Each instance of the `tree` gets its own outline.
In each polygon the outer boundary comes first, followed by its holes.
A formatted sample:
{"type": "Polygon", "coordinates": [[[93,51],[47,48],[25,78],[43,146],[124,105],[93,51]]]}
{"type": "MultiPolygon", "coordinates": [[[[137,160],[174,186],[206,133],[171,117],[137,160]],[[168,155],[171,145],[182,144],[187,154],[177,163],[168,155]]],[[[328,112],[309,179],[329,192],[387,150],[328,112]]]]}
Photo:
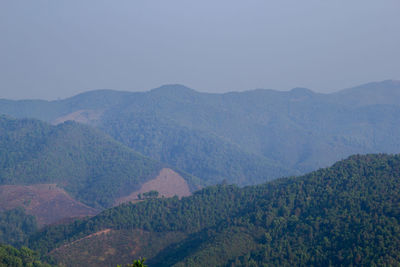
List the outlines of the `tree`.
{"type": "MultiPolygon", "coordinates": [[[[127,266],[125,267],[148,267],[148,266],[144,264],[145,260],[147,259],[143,258],[142,259],[136,260],[134,260],[132,264],[125,265],[127,266]]],[[[121,265],[117,265],[117,267],[121,267],[121,265]]]]}
{"type": "Polygon", "coordinates": [[[151,190],[151,191],[143,193],[143,197],[146,198],[157,198],[159,194],[159,192],[155,190],[151,190]]]}

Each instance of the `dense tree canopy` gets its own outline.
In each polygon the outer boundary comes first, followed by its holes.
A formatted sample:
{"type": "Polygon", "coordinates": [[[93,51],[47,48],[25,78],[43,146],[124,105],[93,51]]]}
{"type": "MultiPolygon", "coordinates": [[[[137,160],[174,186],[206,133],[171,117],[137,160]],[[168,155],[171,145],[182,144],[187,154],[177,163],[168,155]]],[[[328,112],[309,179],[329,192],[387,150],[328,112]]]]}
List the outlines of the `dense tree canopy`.
{"type": "Polygon", "coordinates": [[[261,183],[267,180],[288,175],[296,175],[330,165],[336,161],[356,153],[374,153],[378,152],[395,153],[400,152],[400,127],[400,104],[399,83],[390,81],[373,83],[331,94],[320,94],[304,88],[296,88],[290,91],[258,90],[220,94],[201,93],[180,85],[168,85],[146,92],[121,92],[109,90],[100,90],[88,92],[67,99],[56,101],[46,101],[28,100],[20,101],[0,100],[0,113],[22,118],[31,117],[56,122],[72,119],[95,126],[136,151],[163,162],[201,178],[208,184],[216,184],[225,179],[232,183],[243,185],[261,183]]]}
{"type": "Polygon", "coordinates": [[[356,265],[369,266],[396,265],[400,264],[400,255],[398,251],[400,244],[400,156],[381,155],[353,156],[330,167],[313,172],[305,176],[281,179],[261,185],[242,188],[226,185],[209,187],[181,200],[177,198],[161,199],[151,199],[135,204],[126,204],[107,210],[92,219],[48,228],[30,239],[31,246],[45,252],[66,242],[72,241],[102,229],[143,229],[150,232],[183,232],[188,234],[187,238],[176,244],[172,244],[149,259],[149,266],[205,266],[206,263],[212,266],[263,266],[316,265],[320,266],[339,265],[349,266],[356,265]]]}
{"type": "Polygon", "coordinates": [[[0,267],[51,267],[50,265],[43,263],[39,260],[37,255],[31,250],[25,247],[20,248],[22,249],[17,249],[9,245],[0,245],[0,267]]]}
{"type": "Polygon", "coordinates": [[[0,212],[0,244],[3,243],[15,245],[19,245],[31,234],[32,234],[38,230],[36,220],[34,216],[28,215],[25,212],[21,207],[16,209],[0,212]]]}

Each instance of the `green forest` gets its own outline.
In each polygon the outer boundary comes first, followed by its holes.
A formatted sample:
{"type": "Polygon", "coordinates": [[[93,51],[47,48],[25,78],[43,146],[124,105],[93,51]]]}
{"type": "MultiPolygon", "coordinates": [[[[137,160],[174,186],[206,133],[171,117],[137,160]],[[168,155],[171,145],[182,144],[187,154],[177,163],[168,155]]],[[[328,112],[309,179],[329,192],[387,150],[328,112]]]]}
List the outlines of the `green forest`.
{"type": "Polygon", "coordinates": [[[218,137],[214,134],[181,126],[174,121],[161,115],[129,113],[120,115],[109,115],[105,116],[102,128],[107,133],[126,145],[143,154],[150,157],[169,164],[196,176],[202,179],[203,184],[208,185],[219,183],[225,180],[242,186],[264,182],[273,178],[285,176],[289,174],[289,170],[276,162],[261,155],[257,155],[253,153],[246,152],[238,146],[218,137]]]}
{"type": "Polygon", "coordinates": [[[0,267],[52,267],[51,265],[41,262],[38,255],[33,251],[25,247],[18,249],[9,245],[0,245],[0,267]]]}
{"type": "Polygon", "coordinates": [[[15,119],[0,115],[0,184],[26,184],[55,183],[66,190],[72,197],[90,206],[98,208],[106,208],[112,206],[116,198],[130,193],[141,184],[157,175],[161,168],[166,165],[146,157],[115,141],[99,131],[84,125],[73,122],[68,122],[55,126],[36,120],[28,119],[15,119]]]}
{"type": "Polygon", "coordinates": [[[0,113],[20,118],[36,118],[52,123],[74,118],[75,114],[81,114],[76,120],[94,127],[110,135],[116,140],[142,154],[198,177],[203,181],[202,185],[213,185],[225,180],[242,186],[262,183],[269,180],[289,175],[299,175],[330,165],[357,152],[362,154],[379,152],[394,153],[400,152],[400,143],[397,137],[400,135],[400,106],[399,84],[393,81],[371,83],[329,94],[320,94],[304,88],[298,88],[288,91],[280,91],[261,89],[220,94],[202,93],[181,85],[167,85],[145,92],[125,92],[110,90],[95,90],[57,101],[23,100],[24,101],[0,100],[0,113]]]}
{"type": "MultiPolygon", "coordinates": [[[[0,115],[0,185],[55,184],[66,191],[72,198],[101,211],[98,215],[91,217],[68,218],[57,223],[42,227],[29,209],[4,207],[0,212],[0,243],[15,246],[3,248],[4,259],[28,265],[38,261],[69,266],[94,266],[128,264],[145,257],[147,266],[355,266],[396,266],[400,264],[400,225],[400,156],[391,154],[368,154],[351,156],[332,165],[304,175],[268,180],[295,173],[302,173],[310,167],[309,162],[319,157],[318,150],[330,151],[333,160],[338,150],[329,150],[330,144],[336,148],[346,146],[345,152],[374,150],[371,142],[349,126],[356,122],[362,125],[387,127],[386,123],[395,121],[397,106],[380,105],[372,107],[362,102],[352,102],[356,108],[349,119],[348,132],[355,131],[351,136],[333,136],[328,147],[317,137],[314,142],[322,146],[302,144],[302,151],[291,145],[295,134],[304,137],[303,128],[313,129],[311,121],[302,120],[315,112],[316,106],[308,105],[310,101],[329,106],[338,96],[322,101],[321,97],[303,89],[293,90],[277,98],[264,112],[270,112],[274,105],[285,104],[290,111],[290,118],[272,112],[267,122],[274,127],[262,140],[253,136],[255,128],[260,134],[266,130],[262,114],[255,115],[264,106],[262,98],[275,92],[258,90],[241,94],[204,95],[184,87],[170,86],[137,95],[106,91],[93,92],[56,103],[46,102],[49,109],[63,103],[57,114],[61,115],[78,107],[98,108],[104,102],[108,108],[97,123],[97,128],[69,121],[53,125],[33,119],[17,119],[0,115]],[[193,194],[187,197],[161,197],[155,189],[140,193],[140,201],[113,206],[117,198],[127,195],[157,175],[162,168],[172,168],[188,182],[193,194]],[[295,129],[290,136],[280,136],[291,148],[274,149],[274,133],[282,132],[280,128],[295,129]],[[217,116],[221,106],[229,113],[222,113],[220,119],[228,124],[226,133],[219,126],[219,120],[209,121],[204,118],[217,116]],[[249,116],[261,124],[238,127],[249,116]],[[380,121],[375,112],[387,112],[389,120],[380,121]],[[251,108],[243,109],[242,96],[254,104],[251,108]],[[264,149],[278,152],[274,155],[253,149],[261,144],[264,149]],[[290,99],[305,96],[306,102],[290,103],[290,99]],[[300,153],[299,158],[288,158],[286,152],[300,153]],[[228,114],[234,114],[235,121],[225,120],[228,114]],[[284,166],[275,162],[293,162],[284,166]],[[200,119],[194,126],[192,118],[200,119]],[[302,113],[294,112],[302,106],[302,113]],[[237,127],[237,136],[231,135],[237,127]],[[359,144],[367,144],[362,150],[359,144]]],[[[339,115],[333,121],[345,118],[353,105],[336,106],[339,115]]],[[[310,139],[331,128],[320,127],[320,132],[308,132],[310,139]]],[[[320,117],[313,117],[316,121],[329,116],[321,109],[320,117]]],[[[378,143],[386,137],[377,133],[374,137],[378,143]]],[[[391,132],[395,135],[399,129],[390,125],[391,132]]],[[[397,143],[383,143],[396,149],[397,143]]],[[[23,203],[31,201],[28,196],[23,203]]]]}
{"type": "Polygon", "coordinates": [[[35,217],[31,215],[26,214],[23,208],[17,208],[10,210],[0,212],[0,244],[21,245],[29,235],[35,233],[38,229],[35,217]]]}
{"type": "Polygon", "coordinates": [[[298,1],[192,1],[174,0],[112,1],[0,0],[0,267],[400,267],[400,0],[378,1],[298,1]]]}
{"type": "Polygon", "coordinates": [[[353,156],[330,167],[313,172],[304,176],[279,179],[262,185],[240,188],[233,185],[221,185],[209,187],[195,193],[189,197],[181,198],[149,199],[136,204],[126,204],[107,210],[88,220],[76,221],[72,224],[49,227],[40,232],[30,236],[26,244],[44,254],[63,244],[68,243],[103,229],[113,229],[117,231],[133,231],[138,228],[151,233],[184,233],[184,238],[178,242],[174,242],[152,255],[142,255],[148,258],[148,266],[341,266],[395,266],[400,264],[400,255],[398,251],[400,244],[400,155],[377,154],[375,155],[353,156]]]}

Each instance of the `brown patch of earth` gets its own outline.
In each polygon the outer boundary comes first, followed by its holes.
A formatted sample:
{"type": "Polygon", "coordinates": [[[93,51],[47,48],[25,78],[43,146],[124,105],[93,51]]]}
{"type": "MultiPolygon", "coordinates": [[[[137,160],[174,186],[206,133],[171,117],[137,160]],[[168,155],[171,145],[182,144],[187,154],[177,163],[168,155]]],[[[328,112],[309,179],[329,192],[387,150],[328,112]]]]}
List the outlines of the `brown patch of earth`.
{"type": "Polygon", "coordinates": [[[167,168],[163,168],[155,179],[153,179],[143,184],[139,190],[133,192],[127,196],[120,198],[116,200],[115,204],[118,205],[122,203],[131,201],[133,202],[138,201],[138,195],[154,190],[159,192],[159,196],[169,197],[176,196],[180,197],[192,195],[191,194],[188,184],[184,178],[177,173],[171,169],[167,168]]]}
{"type": "Polygon", "coordinates": [[[74,121],[81,123],[88,124],[95,124],[100,118],[104,111],[100,110],[79,110],[74,112],[73,112],[58,118],[53,121],[53,124],[57,125],[58,124],[62,123],[69,120],[74,121]]]}
{"type": "Polygon", "coordinates": [[[87,239],[98,236],[108,234],[113,230],[110,229],[105,229],[91,234],[82,238],[81,238],[70,243],[68,243],[64,245],[53,250],[51,253],[53,253],[59,250],[62,250],[69,246],[71,246],[84,240],[87,239]]]}
{"type": "Polygon", "coordinates": [[[87,216],[95,216],[99,211],[73,199],[63,189],[59,188],[54,184],[38,184],[36,185],[25,186],[19,185],[6,185],[0,186],[0,210],[7,210],[19,207],[24,207],[27,213],[35,216],[40,227],[41,226],[51,224],[70,218],[82,217],[87,216]]]}
{"type": "Polygon", "coordinates": [[[61,246],[53,250],[49,253],[61,266],[74,267],[116,266],[118,264],[124,265],[132,262],[133,259],[144,258],[151,258],[170,245],[181,241],[187,236],[183,233],[179,232],[148,232],[140,229],[124,230],[114,230],[106,229],[61,246]]]}

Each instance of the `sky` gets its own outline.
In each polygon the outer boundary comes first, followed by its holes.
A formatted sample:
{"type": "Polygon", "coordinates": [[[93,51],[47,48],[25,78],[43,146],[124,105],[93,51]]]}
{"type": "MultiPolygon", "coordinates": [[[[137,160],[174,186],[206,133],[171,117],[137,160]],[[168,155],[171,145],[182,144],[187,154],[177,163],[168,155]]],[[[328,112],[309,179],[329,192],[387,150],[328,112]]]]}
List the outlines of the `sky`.
{"type": "Polygon", "coordinates": [[[110,89],[132,91],[144,91],[166,84],[180,83],[199,91],[214,92],[240,91],[260,88],[286,90],[296,87],[306,87],[318,92],[331,92],[369,82],[389,79],[400,80],[400,0],[394,0],[228,0],[205,0],[199,1],[173,0],[0,0],[0,98],[19,99],[33,98],[50,100],[68,97],[84,91],[99,89],[110,89]]]}

